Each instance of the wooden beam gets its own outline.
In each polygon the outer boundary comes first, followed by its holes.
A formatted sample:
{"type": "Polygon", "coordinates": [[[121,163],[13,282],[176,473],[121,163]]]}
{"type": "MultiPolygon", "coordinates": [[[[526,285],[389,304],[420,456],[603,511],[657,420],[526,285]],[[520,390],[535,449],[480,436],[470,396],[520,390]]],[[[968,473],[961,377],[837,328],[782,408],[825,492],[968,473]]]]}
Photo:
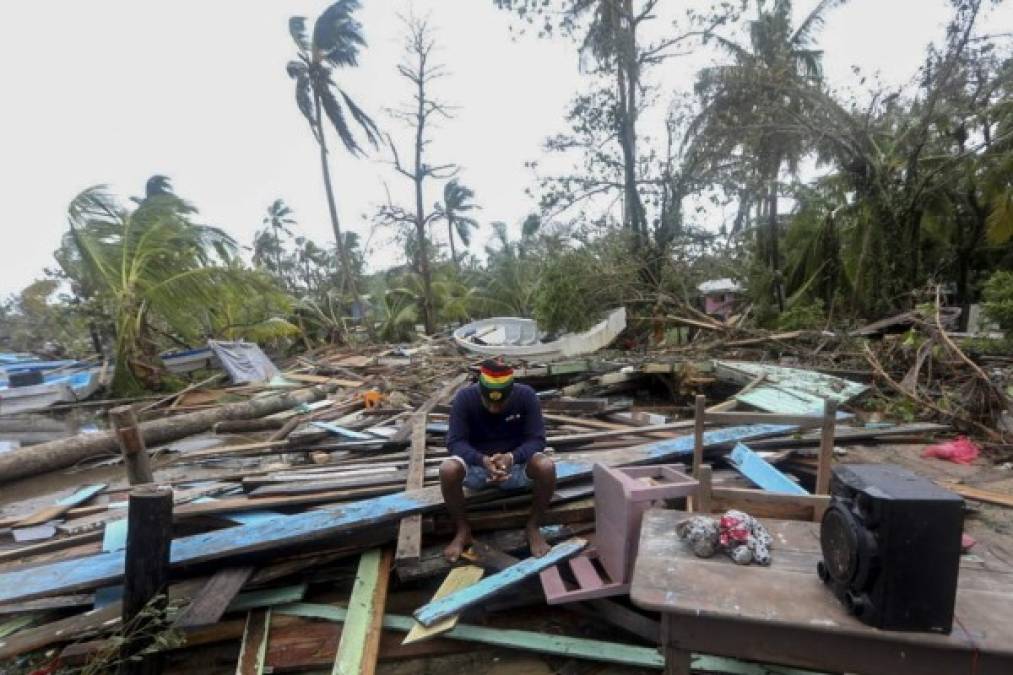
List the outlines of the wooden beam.
{"type": "Polygon", "coordinates": [[[813,521],[822,517],[823,512],[829,504],[829,495],[793,495],[781,494],[752,489],[720,487],[713,487],[712,492],[712,509],[717,512],[733,509],[741,510],[758,517],[813,521]]]}
{"type": "Polygon", "coordinates": [[[133,485],[153,483],[154,479],[144,440],[139,428],[137,418],[132,407],[128,406],[120,406],[109,410],[109,417],[110,425],[114,431],[123,459],[129,484],[133,485]]]}
{"type": "Polygon", "coordinates": [[[695,407],[693,424],[694,432],[693,460],[692,465],[692,474],[694,478],[698,478],[701,465],[703,461],[704,441],[704,431],[706,403],[706,397],[698,394],[695,398],[695,407]]]}
{"type": "Polygon", "coordinates": [[[161,672],[161,657],[157,654],[145,654],[138,660],[135,655],[142,654],[155,638],[146,627],[158,624],[167,609],[166,591],[169,579],[169,553],[172,536],[172,489],[149,486],[135,488],[130,494],[128,501],[128,525],[122,607],[122,624],[133,638],[126,641],[121,649],[121,662],[119,670],[121,675],[149,675],[161,672]]]}
{"type": "MultiPolygon", "coordinates": [[[[471,565],[454,568],[443,581],[433,596],[433,600],[437,600],[468,587],[479,581],[485,572],[481,567],[471,565]]],[[[408,644],[432,638],[455,627],[459,619],[459,615],[455,614],[428,627],[416,622],[405,638],[402,644],[408,644]]]]}
{"type": "Polygon", "coordinates": [[[699,484],[696,491],[692,497],[692,503],[694,512],[705,514],[711,513],[712,507],[712,467],[708,464],[701,464],[697,478],[699,484]]]}
{"type": "Polygon", "coordinates": [[[259,610],[253,610],[248,613],[240,650],[236,671],[236,675],[262,675],[265,669],[267,648],[269,638],[271,617],[271,608],[259,610]]]}
{"type": "Polygon", "coordinates": [[[837,400],[828,398],[825,403],[819,454],[819,460],[815,490],[816,494],[823,495],[829,494],[829,489],[832,467],[837,405],[837,400]]]}
{"type": "MultiPolygon", "coordinates": [[[[408,475],[405,486],[407,491],[423,488],[425,477],[426,431],[427,413],[416,413],[411,420],[412,429],[408,471],[408,475]]],[[[414,514],[402,520],[399,527],[395,559],[398,564],[414,563],[419,560],[421,548],[421,514],[414,514]]]]}
{"type": "Polygon", "coordinates": [[[441,620],[458,613],[470,606],[487,599],[524,580],[542,571],[579,553],[587,543],[584,539],[575,538],[554,546],[545,556],[528,558],[503,571],[483,579],[474,585],[447,596],[431,602],[416,610],[413,614],[420,623],[428,627],[441,620]]]}
{"type": "Polygon", "coordinates": [[[243,586],[253,574],[255,568],[248,566],[244,567],[230,567],[219,570],[214,574],[187,607],[182,610],[173,623],[175,629],[185,629],[211,625],[218,622],[243,586]]]}
{"type": "Polygon", "coordinates": [[[381,622],[385,604],[391,564],[391,550],[372,549],[361,556],[349,603],[345,624],[334,660],[332,675],[371,675],[375,672],[381,629],[381,622]]]}
{"type": "MultiPolygon", "coordinates": [[[[459,623],[455,628],[441,635],[441,637],[525,651],[661,670],[664,664],[663,658],[656,648],[648,647],[638,647],[617,643],[555,635],[539,632],[481,627],[459,623]]],[[[278,608],[278,613],[343,622],[348,614],[347,610],[329,605],[300,604],[278,608]]],[[[408,633],[415,624],[410,617],[387,614],[383,618],[383,627],[408,633]]]]}

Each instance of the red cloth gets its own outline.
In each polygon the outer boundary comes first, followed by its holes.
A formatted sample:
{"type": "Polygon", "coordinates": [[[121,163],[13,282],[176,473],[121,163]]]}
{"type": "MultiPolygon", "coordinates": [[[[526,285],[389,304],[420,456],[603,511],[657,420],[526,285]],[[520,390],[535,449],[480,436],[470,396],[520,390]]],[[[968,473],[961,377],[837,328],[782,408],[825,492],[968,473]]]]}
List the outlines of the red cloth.
{"type": "Polygon", "coordinates": [[[954,440],[927,447],[922,454],[923,457],[932,457],[942,459],[961,464],[970,464],[980,455],[980,448],[973,442],[963,436],[961,436],[954,440]]]}

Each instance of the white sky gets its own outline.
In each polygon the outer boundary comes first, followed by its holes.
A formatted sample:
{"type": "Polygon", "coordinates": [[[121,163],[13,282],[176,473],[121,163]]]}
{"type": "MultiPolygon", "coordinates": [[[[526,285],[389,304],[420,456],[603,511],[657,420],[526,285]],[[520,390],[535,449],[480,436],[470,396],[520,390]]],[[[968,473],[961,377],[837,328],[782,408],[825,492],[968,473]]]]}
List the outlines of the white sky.
{"type": "MultiPolygon", "coordinates": [[[[65,209],[72,196],[92,184],[105,183],[123,197],[142,194],[145,179],[156,172],[170,176],[178,194],[196,204],[204,221],[221,227],[248,246],[268,204],[280,196],[295,210],[301,232],[326,245],[332,237],[315,144],[294,102],[293,85],[284,68],[295,51],[286,27],[289,15],[316,16],[328,3],[324,0],[4,0],[0,5],[0,78],[6,95],[0,103],[0,191],[4,203],[0,250],[0,296],[19,290],[53,264],[52,254],[65,228],[65,209]]],[[[582,85],[576,50],[567,40],[512,39],[513,16],[494,8],[492,0],[365,0],[360,16],[369,43],[358,69],[337,72],[339,83],[397,139],[402,129],[382,112],[409,94],[394,69],[401,57],[403,28],[397,13],[427,14],[438,31],[441,58],[451,73],[436,92],[459,108],[455,119],[443,123],[430,148],[430,163],[456,162],[462,166],[461,180],[476,190],[482,223],[502,219],[515,226],[534,206],[522,191],[533,183],[525,162],[539,157],[545,136],[564,130],[562,115],[570,98],[582,85]]],[[[827,78],[832,86],[852,84],[852,64],[868,72],[881,71],[885,82],[899,83],[914,75],[929,41],[940,37],[948,15],[946,0],[854,0],[831,13],[819,43],[826,51],[827,78]]],[[[384,181],[397,196],[409,187],[391,171],[383,150],[358,161],[337,150],[332,155],[332,168],[343,226],[368,236],[368,216],[384,198],[384,181]]],[[[677,61],[658,73],[659,83],[672,89],[689,86],[695,69],[677,61]]],[[[370,261],[374,270],[396,262],[400,253],[381,235],[374,238],[370,261]]],[[[1013,31],[1013,3],[1006,2],[984,25],[989,32],[1013,31]]],[[[430,183],[426,206],[440,198],[440,185],[430,183]]],[[[684,0],[665,0],[666,14],[686,5],[684,0]]],[[[489,228],[482,228],[471,248],[480,251],[489,228]]],[[[814,0],[796,0],[798,14],[814,6],[814,0]]]]}

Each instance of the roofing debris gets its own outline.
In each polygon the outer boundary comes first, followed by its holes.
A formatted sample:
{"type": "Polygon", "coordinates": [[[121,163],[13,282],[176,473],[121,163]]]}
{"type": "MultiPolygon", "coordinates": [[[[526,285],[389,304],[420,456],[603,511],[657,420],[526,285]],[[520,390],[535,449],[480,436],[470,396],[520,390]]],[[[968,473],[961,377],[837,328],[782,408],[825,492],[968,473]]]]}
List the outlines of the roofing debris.
{"type": "MultiPolygon", "coordinates": [[[[478,355],[461,353],[456,338],[430,340],[411,346],[327,347],[273,363],[245,347],[210,345],[233,381],[195,369],[195,383],[176,394],[132,402],[157,485],[172,487],[170,583],[157,649],[177,668],[217,672],[200,664],[224,664],[223,672],[277,672],[337,668],[336,672],[372,672],[378,659],[422,659],[493,647],[538,654],[558,670],[575,658],[657,670],[665,665],[657,646],[658,617],[609,600],[548,605],[538,578],[555,580],[557,599],[574,590],[604,546],[596,527],[594,467],[657,467],[630,475],[650,486],[675,472],[660,465],[689,464],[694,452],[694,398],[704,393],[713,412],[816,417],[828,398],[839,405],[832,450],[838,454],[905,443],[919,449],[959,430],[975,433],[984,449],[980,462],[1005,459],[1010,446],[992,421],[1006,402],[1002,381],[988,374],[1009,365],[973,360],[949,339],[941,317],[917,320],[905,333],[860,346],[853,338],[816,331],[749,332],[700,313],[675,319],[696,333],[689,343],[637,353],[594,351],[580,358],[518,360],[516,376],[538,390],[559,482],[542,531],[553,548],[547,558],[529,558],[523,533],[530,496],[494,491],[467,494],[469,518],[477,537],[467,559],[453,567],[440,553],[453,532],[438,485],[451,397],[471,380],[478,355]],[[882,412],[922,401],[905,420],[882,412]]],[[[132,627],[121,625],[129,495],[117,433],[16,417],[6,426],[41,433],[45,441],[0,453],[0,481],[18,480],[16,495],[0,504],[0,668],[114,667],[132,627]]],[[[706,429],[701,443],[713,468],[714,514],[737,508],[733,498],[770,491],[779,501],[749,503],[752,516],[812,515],[821,433],[789,424],[722,421],[706,429]]],[[[979,504],[1013,506],[1013,496],[981,486],[946,484],[979,504]]],[[[730,661],[703,661],[698,668],[728,668],[730,661]]],[[[941,471],[967,468],[929,459],[941,471]]],[[[598,580],[603,593],[626,585],[598,580]]]]}

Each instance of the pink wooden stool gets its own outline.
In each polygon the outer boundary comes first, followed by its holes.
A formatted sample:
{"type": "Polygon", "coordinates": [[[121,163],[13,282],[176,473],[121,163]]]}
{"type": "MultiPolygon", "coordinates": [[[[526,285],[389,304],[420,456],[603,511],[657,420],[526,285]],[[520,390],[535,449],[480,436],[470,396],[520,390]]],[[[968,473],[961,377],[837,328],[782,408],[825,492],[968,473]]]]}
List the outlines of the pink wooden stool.
{"type": "Polygon", "coordinates": [[[655,501],[686,496],[696,492],[699,482],[683,473],[683,465],[663,465],[622,468],[611,468],[596,463],[593,468],[596,525],[595,548],[539,573],[547,604],[557,604],[627,594],[639,540],[641,520],[644,513],[655,501]],[[567,565],[576,584],[565,579],[560,568],[567,565]]]}

